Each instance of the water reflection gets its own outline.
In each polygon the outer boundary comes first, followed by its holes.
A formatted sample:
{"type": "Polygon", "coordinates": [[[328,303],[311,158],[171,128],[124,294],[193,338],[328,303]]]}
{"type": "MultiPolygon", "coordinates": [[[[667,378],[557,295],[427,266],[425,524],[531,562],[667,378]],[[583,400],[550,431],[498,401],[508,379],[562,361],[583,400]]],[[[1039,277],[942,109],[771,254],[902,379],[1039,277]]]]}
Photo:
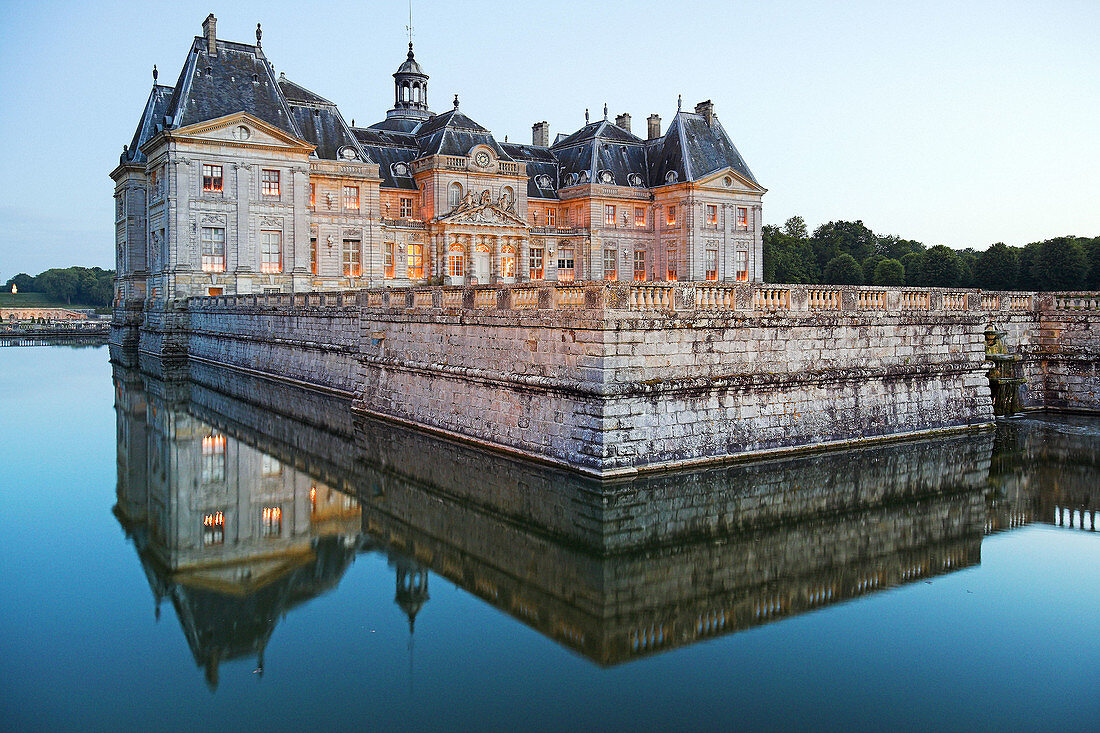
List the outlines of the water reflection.
{"type": "Polygon", "coordinates": [[[199,666],[215,686],[220,661],[252,656],[262,674],[264,648],[279,619],[294,607],[336,586],[358,552],[384,552],[394,572],[395,603],[407,617],[411,634],[417,614],[430,602],[429,574],[442,576],[534,629],[604,666],[777,620],[979,563],[982,535],[1039,521],[1094,529],[1098,457],[1096,421],[1026,419],[1004,423],[994,432],[666,474],[601,483],[351,415],[342,401],[196,366],[190,382],[164,382],[115,368],[118,439],[118,518],[134,542],[157,603],[169,598],[199,666]],[[260,395],[277,410],[249,403],[247,395],[260,395]]]}

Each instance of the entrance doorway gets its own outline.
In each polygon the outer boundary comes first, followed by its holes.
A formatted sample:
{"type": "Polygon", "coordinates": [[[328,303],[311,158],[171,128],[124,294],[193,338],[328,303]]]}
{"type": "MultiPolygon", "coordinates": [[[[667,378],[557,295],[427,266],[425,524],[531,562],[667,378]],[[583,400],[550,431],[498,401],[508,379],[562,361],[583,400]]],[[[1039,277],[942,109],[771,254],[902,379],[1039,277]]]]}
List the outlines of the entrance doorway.
{"type": "Polygon", "coordinates": [[[491,277],[491,254],[487,248],[479,245],[474,254],[474,276],[478,284],[489,284],[491,277]]]}

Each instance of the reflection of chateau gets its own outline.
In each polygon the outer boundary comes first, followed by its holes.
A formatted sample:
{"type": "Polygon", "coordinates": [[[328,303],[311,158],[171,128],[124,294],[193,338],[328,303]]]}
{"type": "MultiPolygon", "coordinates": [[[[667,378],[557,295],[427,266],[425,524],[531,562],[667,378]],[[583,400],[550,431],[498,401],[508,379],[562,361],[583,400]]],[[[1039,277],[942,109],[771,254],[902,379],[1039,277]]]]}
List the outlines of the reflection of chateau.
{"type": "Polygon", "coordinates": [[[118,501],[114,511],[137,547],[158,606],[165,597],[173,603],[197,663],[205,668],[209,683],[216,686],[219,662],[255,654],[262,673],[264,648],[278,619],[291,608],[335,586],[361,546],[359,502],[320,483],[279,460],[217,430],[186,412],[186,403],[173,400],[171,394],[147,394],[138,378],[121,370],[116,373],[116,407],[118,415],[118,501]]]}
{"type": "MultiPolygon", "coordinates": [[[[1041,421],[1017,421],[1000,426],[997,433],[898,444],[601,483],[544,466],[520,462],[373,421],[353,421],[341,401],[205,366],[196,373],[202,382],[242,396],[263,392],[281,412],[263,410],[198,383],[182,385],[190,397],[185,410],[176,410],[175,469],[201,472],[202,438],[219,434],[238,453],[249,451],[250,476],[262,482],[264,461],[295,465],[295,486],[282,506],[293,506],[295,492],[323,483],[357,495],[360,504],[354,529],[345,516],[326,533],[366,537],[358,543],[386,552],[395,576],[395,601],[412,623],[430,603],[428,571],[437,573],[549,637],[599,663],[611,664],[732,632],[979,563],[982,535],[997,528],[1054,518],[1054,508],[1093,501],[1080,495],[1098,463],[1096,433],[1045,435],[1041,421]]],[[[120,402],[120,473],[119,512],[129,511],[128,462],[155,465],[131,436],[136,426],[157,424],[135,407],[123,409],[120,402]]],[[[189,498],[194,507],[191,524],[216,508],[189,498]]],[[[262,517],[264,499],[250,499],[246,511],[262,517]]],[[[230,609],[223,610],[221,623],[238,624],[230,609]]],[[[227,524],[243,510],[226,504],[227,524]]],[[[323,534],[315,521],[304,535],[323,534]]],[[[154,392],[170,389],[163,383],[149,383],[154,392]]]]}

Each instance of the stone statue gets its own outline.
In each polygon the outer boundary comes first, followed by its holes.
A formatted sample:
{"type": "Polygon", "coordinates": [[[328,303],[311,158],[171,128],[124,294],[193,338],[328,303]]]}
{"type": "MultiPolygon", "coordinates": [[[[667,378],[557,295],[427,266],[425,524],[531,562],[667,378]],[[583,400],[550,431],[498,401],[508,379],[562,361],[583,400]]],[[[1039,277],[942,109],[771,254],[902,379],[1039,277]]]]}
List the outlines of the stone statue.
{"type": "Polygon", "coordinates": [[[482,192],[480,199],[480,205],[486,205],[491,204],[492,200],[490,191],[487,189],[482,192]]]}

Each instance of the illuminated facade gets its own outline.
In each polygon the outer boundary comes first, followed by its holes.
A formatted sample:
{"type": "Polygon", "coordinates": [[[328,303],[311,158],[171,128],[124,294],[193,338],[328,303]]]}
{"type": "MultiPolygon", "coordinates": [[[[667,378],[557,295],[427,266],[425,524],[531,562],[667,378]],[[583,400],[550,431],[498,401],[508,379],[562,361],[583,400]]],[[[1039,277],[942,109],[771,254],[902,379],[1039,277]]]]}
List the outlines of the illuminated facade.
{"type": "Polygon", "coordinates": [[[448,111],[435,115],[428,106],[428,77],[410,50],[395,74],[394,104],[383,121],[365,128],[347,122],[335,104],[276,73],[262,50],[259,28],[255,45],[217,40],[213,14],[206,19],[174,87],[154,83],[136,132],[114,171],[119,302],[159,300],[205,295],[343,289],[368,285],[491,284],[528,281],[643,280],[761,281],[761,187],[722,127],[709,101],[678,111],[663,134],[658,115],[648,117],[646,140],[632,134],[629,114],[599,119],[551,143],[548,123],[535,123],[530,145],[496,141],[492,133],[461,112],[457,95],[448,111]]]}

